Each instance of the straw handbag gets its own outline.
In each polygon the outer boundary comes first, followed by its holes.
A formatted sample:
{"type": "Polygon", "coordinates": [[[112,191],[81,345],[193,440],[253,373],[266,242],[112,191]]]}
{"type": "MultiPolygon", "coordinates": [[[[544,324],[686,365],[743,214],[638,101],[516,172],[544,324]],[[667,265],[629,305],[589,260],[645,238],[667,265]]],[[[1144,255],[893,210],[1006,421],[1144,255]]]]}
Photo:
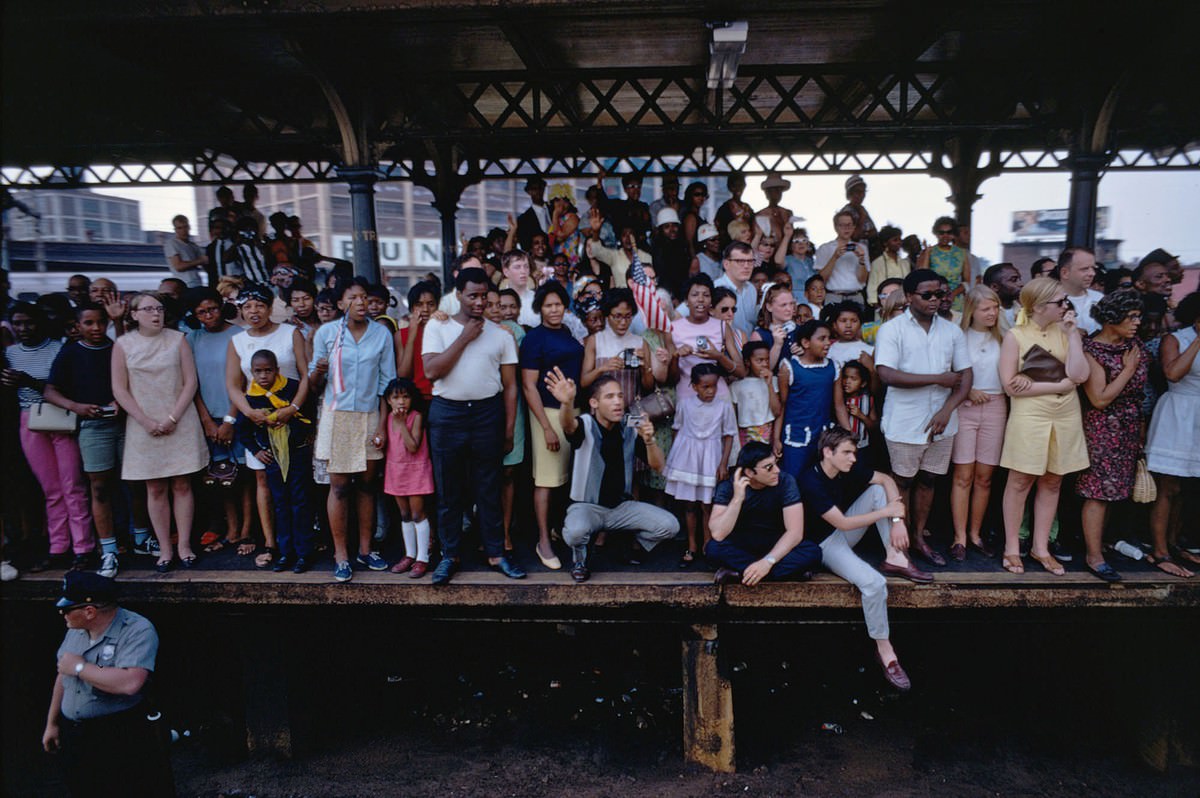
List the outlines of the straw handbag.
{"type": "Polygon", "coordinates": [[[1155,482],[1148,469],[1145,458],[1139,458],[1136,464],[1135,475],[1132,491],[1132,500],[1137,503],[1150,503],[1155,501],[1157,497],[1157,491],[1155,482]]]}

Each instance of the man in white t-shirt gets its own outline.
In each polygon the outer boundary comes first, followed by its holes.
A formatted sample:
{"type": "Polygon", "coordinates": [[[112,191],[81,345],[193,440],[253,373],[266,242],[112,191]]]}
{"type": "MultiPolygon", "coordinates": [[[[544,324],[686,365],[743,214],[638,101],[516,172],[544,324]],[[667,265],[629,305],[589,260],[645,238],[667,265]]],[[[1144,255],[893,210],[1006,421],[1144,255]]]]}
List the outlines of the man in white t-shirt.
{"type": "Polygon", "coordinates": [[[855,218],[849,211],[843,210],[834,215],[833,222],[837,236],[834,240],[821,245],[814,256],[814,266],[825,281],[828,301],[838,302],[848,300],[863,304],[863,289],[868,278],[868,254],[865,246],[851,240],[855,227],[855,218]]]}
{"type": "Polygon", "coordinates": [[[473,503],[478,507],[480,532],[489,564],[509,578],[522,579],[526,573],[505,555],[500,496],[502,460],[513,447],[517,394],[517,350],[510,332],[483,317],[489,285],[486,273],[481,268],[461,268],[454,283],[461,309],[446,321],[430,320],[425,328],[421,351],[425,373],[434,386],[429,412],[429,446],[438,493],[438,531],[443,557],[433,572],[433,585],[446,585],[459,567],[463,519],[473,503]]]}
{"type": "Polygon", "coordinates": [[[905,277],[904,288],[909,307],[903,314],[881,325],[876,336],[875,361],[879,379],[888,386],[881,425],[891,459],[893,476],[908,506],[913,523],[909,528],[911,550],[937,566],[946,565],[945,557],[931,549],[922,533],[929,515],[934,491],[934,476],[948,473],[954,436],[958,428],[956,409],[970,393],[973,379],[971,364],[962,328],[938,315],[942,301],[949,293],[943,278],[929,269],[917,269],[905,277]]]}
{"type": "Polygon", "coordinates": [[[1094,252],[1086,247],[1067,247],[1058,258],[1058,278],[1077,314],[1077,325],[1088,335],[1098,330],[1101,325],[1091,317],[1090,308],[1103,297],[1102,293],[1090,288],[1096,271],[1096,262],[1094,252]]]}

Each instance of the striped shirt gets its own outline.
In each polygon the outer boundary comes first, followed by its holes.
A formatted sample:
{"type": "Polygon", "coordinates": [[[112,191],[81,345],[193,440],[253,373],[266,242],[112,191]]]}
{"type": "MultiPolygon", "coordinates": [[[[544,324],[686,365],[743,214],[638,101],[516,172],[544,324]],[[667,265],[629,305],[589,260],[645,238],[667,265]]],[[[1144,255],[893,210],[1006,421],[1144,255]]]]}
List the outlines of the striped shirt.
{"type": "MultiPolygon", "coordinates": [[[[19,343],[8,346],[6,352],[9,368],[21,371],[38,380],[48,380],[54,362],[63,345],[58,339],[48,338],[36,347],[28,347],[19,343]]],[[[43,401],[42,391],[22,385],[17,392],[20,409],[25,410],[43,401]]]]}

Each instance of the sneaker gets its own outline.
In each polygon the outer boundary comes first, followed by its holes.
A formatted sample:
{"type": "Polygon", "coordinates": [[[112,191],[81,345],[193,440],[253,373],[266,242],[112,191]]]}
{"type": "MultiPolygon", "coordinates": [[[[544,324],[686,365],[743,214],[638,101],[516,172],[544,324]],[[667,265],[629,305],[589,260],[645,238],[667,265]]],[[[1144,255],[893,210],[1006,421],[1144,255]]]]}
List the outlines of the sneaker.
{"type": "Polygon", "coordinates": [[[388,563],[376,552],[373,551],[365,555],[359,554],[356,559],[358,564],[373,571],[384,571],[389,568],[388,563]]]}
{"type": "Polygon", "coordinates": [[[342,582],[347,582],[352,579],[353,573],[350,563],[347,561],[341,561],[336,564],[333,574],[335,581],[342,582]]]}
{"type": "Polygon", "coordinates": [[[8,561],[3,561],[0,565],[0,581],[4,581],[4,582],[16,580],[19,576],[19,570],[8,561]]]}
{"type": "Polygon", "coordinates": [[[1074,556],[1058,541],[1054,541],[1049,544],[1049,551],[1052,556],[1061,562],[1071,562],[1074,556]]]}
{"type": "Polygon", "coordinates": [[[100,566],[97,572],[100,576],[111,578],[116,578],[118,571],[118,556],[114,553],[104,553],[101,558],[100,566]]]}
{"type": "Polygon", "coordinates": [[[155,536],[149,535],[142,544],[134,543],[132,550],[134,554],[158,556],[160,553],[160,546],[155,536]]]}

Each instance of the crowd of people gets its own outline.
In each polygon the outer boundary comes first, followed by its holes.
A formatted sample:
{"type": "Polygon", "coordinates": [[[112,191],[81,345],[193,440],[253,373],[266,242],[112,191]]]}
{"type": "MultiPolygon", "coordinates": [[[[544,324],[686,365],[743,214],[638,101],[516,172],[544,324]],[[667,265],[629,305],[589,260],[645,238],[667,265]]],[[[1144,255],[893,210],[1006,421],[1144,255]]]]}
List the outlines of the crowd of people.
{"type": "MultiPolygon", "coordinates": [[[[909,684],[888,641],[885,574],[927,583],[947,561],[998,557],[1005,570],[1021,574],[1027,558],[1054,575],[1072,555],[1068,530],[1079,528],[1086,571],[1110,583],[1122,578],[1108,553],[1112,516],[1130,519],[1151,492],[1144,556],[1164,573],[1189,578],[1200,551],[1179,534],[1189,480],[1200,476],[1200,294],[1171,297],[1182,275],[1177,257],[1155,249],[1135,269],[1105,268],[1082,246],[1032,264],[1028,281],[1013,263],[983,266],[969,250],[969,227],[945,216],[932,224],[933,244],[871,219],[860,175],[846,180],[847,204],[830,218],[831,239],[817,246],[780,203],[791,183],[773,174],[761,184],[768,206],[756,210],[742,200],[745,177],[729,176],[730,198],[707,220],[705,183],[663,179],[663,197],[647,204],[639,175],[622,175],[624,197],[609,197],[601,174],[578,210],[571,186],[528,179],[529,206],[502,229],[464,241],[447,287],[432,273],[409,288],[406,304],[316,251],[295,217],[257,212],[252,185],[238,204],[224,187],[209,215],[210,244],[192,243],[188,219],[178,216],[164,255],[173,274],[156,291],[125,295],[109,280],[72,276],[64,294],[5,304],[4,425],[44,494],[45,553],[50,564],[116,576],[122,548],[153,557],[162,573],[227,549],[263,568],[301,573],[331,555],[334,580],[349,581],[357,567],[449,583],[476,543],[489,566],[513,580],[527,575],[512,552],[530,544],[541,566],[587,581],[598,545],[636,563],[660,543],[682,536],[681,568],[706,558],[721,582],[800,578],[823,566],[859,587],[868,629],[889,682],[909,684]],[[875,568],[854,551],[873,525],[880,535],[884,560],[875,568]],[[949,495],[949,534],[931,535],[939,489],[949,495]],[[382,542],[399,527],[403,556],[386,560],[382,542]]],[[[47,565],[27,543],[38,514],[17,477],[8,481],[5,578],[17,576],[9,553],[35,568],[47,565]]]]}

